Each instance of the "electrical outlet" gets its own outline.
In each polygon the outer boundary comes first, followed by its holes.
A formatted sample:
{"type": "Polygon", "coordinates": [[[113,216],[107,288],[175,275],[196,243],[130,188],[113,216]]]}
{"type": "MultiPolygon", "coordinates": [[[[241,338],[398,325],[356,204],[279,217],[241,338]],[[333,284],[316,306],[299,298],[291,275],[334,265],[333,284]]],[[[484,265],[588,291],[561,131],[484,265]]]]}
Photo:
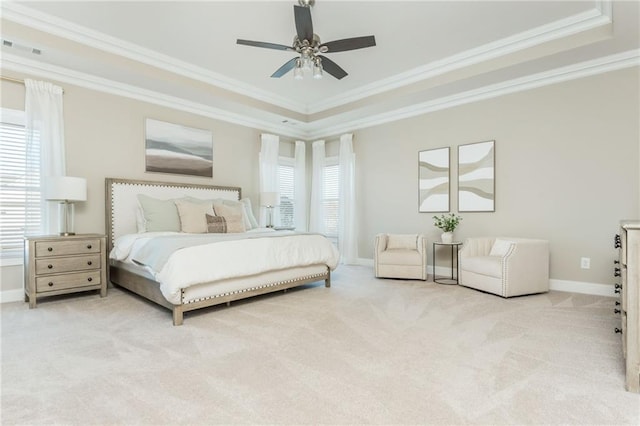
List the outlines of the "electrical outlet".
{"type": "Polygon", "coordinates": [[[582,269],[590,269],[590,258],[584,257],[582,257],[581,260],[580,265],[582,269]]]}

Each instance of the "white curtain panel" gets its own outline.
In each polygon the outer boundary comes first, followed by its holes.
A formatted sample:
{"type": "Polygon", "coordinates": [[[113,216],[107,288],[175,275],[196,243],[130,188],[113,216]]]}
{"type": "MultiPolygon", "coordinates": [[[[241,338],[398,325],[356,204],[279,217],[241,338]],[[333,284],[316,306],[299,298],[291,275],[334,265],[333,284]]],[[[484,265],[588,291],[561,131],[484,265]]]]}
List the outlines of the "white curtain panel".
{"type": "Polygon", "coordinates": [[[303,232],[307,231],[308,226],[307,209],[306,173],[306,144],[302,141],[295,141],[295,155],[294,159],[295,163],[294,168],[294,196],[295,200],[294,211],[294,222],[297,230],[303,232]]]}
{"type": "Polygon", "coordinates": [[[352,138],[353,134],[345,134],[340,137],[339,166],[340,177],[339,190],[338,244],[338,246],[341,257],[340,262],[346,264],[356,264],[358,256],[357,249],[357,226],[355,216],[356,201],[355,198],[355,155],[353,149],[352,138]]]}
{"type": "MultiPolygon", "coordinates": [[[[279,146],[279,136],[270,134],[261,134],[261,151],[259,155],[260,185],[260,192],[279,192],[278,166],[279,146]]],[[[267,209],[263,207],[261,201],[259,200],[260,209],[259,220],[260,227],[265,227],[267,224],[267,209]]],[[[274,207],[272,220],[274,225],[279,223],[279,210],[274,207]]]]}
{"type": "Polygon", "coordinates": [[[312,179],[309,222],[309,232],[326,233],[323,202],[324,198],[323,181],[325,161],[325,140],[319,140],[312,143],[312,179]]]}
{"type": "MultiPolygon", "coordinates": [[[[65,176],[65,157],[63,111],[63,89],[48,82],[25,79],[26,93],[25,99],[26,135],[26,172],[29,177],[39,173],[40,179],[40,189],[44,188],[44,182],[50,176],[65,176]]],[[[30,216],[39,214],[41,218],[39,229],[25,229],[25,235],[58,233],[58,208],[50,202],[45,202],[42,190],[39,197],[35,197],[27,192],[26,215],[30,216]]]]}

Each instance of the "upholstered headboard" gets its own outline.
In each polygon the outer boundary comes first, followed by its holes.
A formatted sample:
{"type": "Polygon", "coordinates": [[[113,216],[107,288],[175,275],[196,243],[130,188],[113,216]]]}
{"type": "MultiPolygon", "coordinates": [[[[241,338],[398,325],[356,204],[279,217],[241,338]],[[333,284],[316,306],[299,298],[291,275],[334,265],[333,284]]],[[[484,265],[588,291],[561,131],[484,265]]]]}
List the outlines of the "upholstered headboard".
{"type": "Polygon", "coordinates": [[[138,194],[144,194],[155,198],[164,200],[189,196],[202,199],[213,199],[217,198],[233,200],[239,200],[241,196],[241,187],[228,187],[181,183],[173,183],[123,179],[105,178],[106,212],[106,227],[109,252],[112,248],[114,240],[120,236],[137,232],[136,221],[136,214],[138,207],[138,194]]]}

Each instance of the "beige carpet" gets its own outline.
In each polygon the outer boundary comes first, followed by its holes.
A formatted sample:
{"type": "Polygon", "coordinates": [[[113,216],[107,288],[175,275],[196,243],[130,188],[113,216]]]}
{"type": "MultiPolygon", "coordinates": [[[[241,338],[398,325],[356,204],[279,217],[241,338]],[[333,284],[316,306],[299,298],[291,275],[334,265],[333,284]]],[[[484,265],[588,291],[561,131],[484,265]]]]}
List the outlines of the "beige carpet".
{"type": "Polygon", "coordinates": [[[557,292],[508,300],[461,287],[411,281],[376,280],[368,267],[340,267],[333,277],[333,288],[327,289],[320,283],[300,289],[186,315],[183,327],[172,327],[170,312],[115,288],[103,300],[94,294],[49,299],[30,311],[23,302],[1,305],[2,349],[1,424],[212,424],[217,423],[280,424],[640,424],[640,395],[624,392],[621,338],[612,331],[619,324],[610,298],[557,292]]]}

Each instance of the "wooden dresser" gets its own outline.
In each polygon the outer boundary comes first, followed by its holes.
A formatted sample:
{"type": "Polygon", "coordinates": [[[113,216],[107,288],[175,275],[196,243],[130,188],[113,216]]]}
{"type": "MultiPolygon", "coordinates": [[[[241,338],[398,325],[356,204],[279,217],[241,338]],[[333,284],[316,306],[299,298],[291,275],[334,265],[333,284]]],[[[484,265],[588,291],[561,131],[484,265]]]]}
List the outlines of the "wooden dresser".
{"type": "Polygon", "coordinates": [[[100,290],[101,298],[107,294],[106,236],[98,234],[83,234],[71,236],[48,236],[26,237],[24,254],[25,280],[25,302],[29,301],[29,308],[35,308],[38,299],[44,296],[50,296],[92,290],[100,290]]]}
{"type": "Polygon", "coordinates": [[[615,262],[614,276],[621,281],[615,284],[615,292],[620,295],[620,301],[616,301],[615,313],[621,315],[621,327],[615,329],[616,333],[622,333],[623,351],[625,359],[626,387],[628,391],[640,393],[640,298],[639,294],[640,284],[640,221],[621,221],[620,234],[616,236],[615,245],[619,250],[619,260],[615,262]]]}

